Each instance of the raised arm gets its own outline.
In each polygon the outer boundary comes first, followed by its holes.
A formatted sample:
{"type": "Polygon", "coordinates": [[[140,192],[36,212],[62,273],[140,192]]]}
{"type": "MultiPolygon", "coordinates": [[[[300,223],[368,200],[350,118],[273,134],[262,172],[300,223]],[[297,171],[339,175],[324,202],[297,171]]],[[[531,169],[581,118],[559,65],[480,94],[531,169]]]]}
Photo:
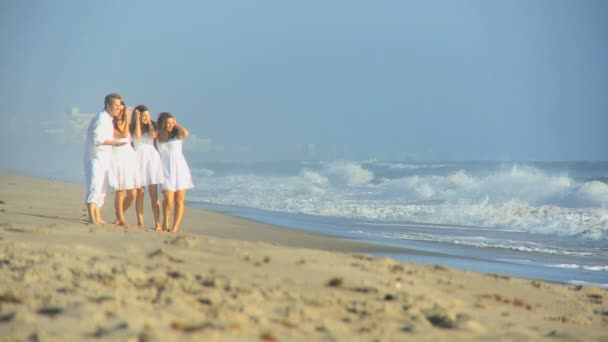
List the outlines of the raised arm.
{"type": "Polygon", "coordinates": [[[101,145],[119,146],[125,145],[127,143],[124,141],[119,141],[109,140],[105,140],[101,145]]]}
{"type": "Polygon", "coordinates": [[[141,137],[141,125],[140,121],[141,113],[140,114],[139,110],[135,109],[134,112],[134,120],[133,138],[136,139],[140,139],[141,137]]]}
{"type": "Polygon", "coordinates": [[[175,124],[175,128],[177,131],[177,135],[178,139],[182,140],[186,139],[189,135],[189,133],[187,129],[182,126],[177,124],[177,121],[175,124]]]}
{"type": "Polygon", "coordinates": [[[150,136],[154,139],[158,138],[157,137],[157,131],[156,124],[152,121],[150,120],[149,124],[148,122],[149,132],[150,136]]]}
{"type": "Polygon", "coordinates": [[[131,111],[130,108],[126,107],[125,106],[124,113],[122,114],[122,118],[116,117],[116,123],[117,129],[115,129],[114,133],[114,137],[123,138],[127,137],[129,133],[129,128],[131,115],[131,111]]]}

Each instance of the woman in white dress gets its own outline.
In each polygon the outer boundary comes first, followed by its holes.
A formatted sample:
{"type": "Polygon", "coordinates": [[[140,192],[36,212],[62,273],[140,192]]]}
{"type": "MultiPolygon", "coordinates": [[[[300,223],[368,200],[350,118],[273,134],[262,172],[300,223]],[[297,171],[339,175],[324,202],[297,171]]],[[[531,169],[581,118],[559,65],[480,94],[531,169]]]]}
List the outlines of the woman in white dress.
{"type": "Polygon", "coordinates": [[[139,171],[134,149],[131,144],[131,137],[129,131],[129,125],[131,113],[129,108],[122,101],[122,110],[113,118],[114,128],[114,142],[124,142],[125,144],[113,147],[113,157],[112,166],[110,170],[110,184],[115,190],[115,204],[116,224],[125,227],[129,226],[126,221],[124,213],[132,204],[136,196],[136,189],[139,188],[139,171]]]}
{"type": "Polygon", "coordinates": [[[134,110],[134,118],[131,124],[131,132],[137,161],[139,166],[140,176],[140,186],[137,190],[136,201],[136,214],[139,227],[144,227],[144,217],[143,213],[145,189],[147,185],[149,190],[151,205],[155,223],[155,230],[161,231],[160,218],[160,209],[157,186],[163,182],[163,174],[160,156],[154,144],[157,132],[154,122],[151,119],[149,109],[144,105],[139,105],[134,110]]]}
{"type": "Polygon", "coordinates": [[[163,170],[163,181],[161,188],[163,195],[163,219],[162,230],[169,230],[169,218],[171,210],[174,206],[174,211],[173,224],[170,230],[173,234],[177,234],[184,212],[184,203],[186,190],[193,188],[191,173],[182,151],[182,142],[189,134],[188,130],[183,127],[178,125],[172,114],[165,112],[159,114],[157,122],[158,126],[157,145],[161,158],[161,162],[163,170]]]}

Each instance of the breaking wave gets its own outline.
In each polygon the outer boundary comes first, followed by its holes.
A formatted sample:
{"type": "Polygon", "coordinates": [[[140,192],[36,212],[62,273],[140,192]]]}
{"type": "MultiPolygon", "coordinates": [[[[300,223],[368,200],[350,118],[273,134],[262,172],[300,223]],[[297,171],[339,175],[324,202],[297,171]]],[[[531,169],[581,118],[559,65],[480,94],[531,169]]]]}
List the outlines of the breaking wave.
{"type": "Polygon", "coordinates": [[[516,229],[534,233],[577,237],[597,240],[608,238],[608,184],[598,180],[586,180],[561,170],[556,171],[523,164],[502,165],[430,164],[416,164],[339,161],[301,164],[297,172],[272,174],[244,170],[228,173],[218,173],[209,168],[193,172],[197,186],[193,194],[196,199],[205,203],[251,207],[268,210],[371,220],[384,220],[497,228],[516,229]]]}

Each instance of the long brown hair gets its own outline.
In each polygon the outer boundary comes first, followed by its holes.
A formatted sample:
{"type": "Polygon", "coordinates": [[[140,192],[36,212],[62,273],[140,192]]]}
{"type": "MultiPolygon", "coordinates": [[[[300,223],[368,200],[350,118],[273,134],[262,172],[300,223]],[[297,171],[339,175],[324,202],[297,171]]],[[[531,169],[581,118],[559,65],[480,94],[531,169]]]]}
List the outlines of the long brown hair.
{"type": "Polygon", "coordinates": [[[173,118],[174,120],[174,116],[171,113],[167,112],[163,112],[159,114],[157,121],[157,139],[160,141],[164,142],[174,138],[177,136],[177,129],[173,129],[171,132],[167,132],[164,127],[165,127],[165,123],[168,119],[173,118]]]}
{"type": "MultiPolygon", "coordinates": [[[[140,125],[141,133],[150,133],[151,127],[155,124],[153,120],[151,119],[150,118],[150,123],[147,125],[143,125],[141,122],[141,114],[146,111],[149,111],[148,107],[142,104],[141,104],[134,108],[134,112],[137,111],[140,113],[140,125]]],[[[133,134],[135,129],[135,124],[136,124],[135,120],[131,120],[130,126],[130,130],[131,134],[133,134]]]]}
{"type": "Polygon", "coordinates": [[[121,116],[117,116],[113,117],[114,132],[114,136],[120,138],[124,138],[128,136],[129,132],[129,119],[127,116],[127,107],[125,103],[121,99],[121,103],[123,107],[121,116]]]}

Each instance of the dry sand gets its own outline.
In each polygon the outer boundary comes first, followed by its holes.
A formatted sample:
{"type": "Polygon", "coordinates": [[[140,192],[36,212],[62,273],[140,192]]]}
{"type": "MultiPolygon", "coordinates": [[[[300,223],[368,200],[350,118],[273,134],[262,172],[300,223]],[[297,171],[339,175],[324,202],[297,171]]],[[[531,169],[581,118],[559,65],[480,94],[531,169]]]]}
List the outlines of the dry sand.
{"type": "MultiPolygon", "coordinates": [[[[68,341],[94,339],[138,341],[398,341],[408,340],[437,341],[499,340],[504,341],[608,341],[608,291],[598,288],[558,284],[450,269],[439,266],[416,265],[365,255],[373,246],[271,226],[200,209],[187,208],[181,232],[177,236],[134,227],[127,230],[111,224],[96,226],[84,224],[83,186],[0,172],[0,340],[47,340],[68,341]]],[[[107,221],[113,217],[111,193],[102,215],[107,221]]],[[[135,224],[133,208],[127,218],[135,224]]]]}

